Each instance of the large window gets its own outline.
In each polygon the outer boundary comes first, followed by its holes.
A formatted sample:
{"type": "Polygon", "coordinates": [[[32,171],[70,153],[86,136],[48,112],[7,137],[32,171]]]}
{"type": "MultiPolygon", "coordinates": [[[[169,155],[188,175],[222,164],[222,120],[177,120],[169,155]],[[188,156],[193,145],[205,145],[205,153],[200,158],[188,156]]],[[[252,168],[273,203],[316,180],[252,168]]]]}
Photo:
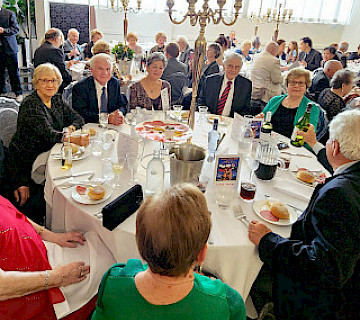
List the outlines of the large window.
{"type": "MultiPolygon", "coordinates": [[[[352,6],[354,0],[243,0],[243,7],[241,12],[248,18],[252,12],[258,14],[265,15],[269,7],[273,9],[278,7],[279,3],[283,3],[283,8],[293,9],[292,22],[330,23],[347,24],[350,22],[352,6]]],[[[166,0],[141,0],[141,7],[143,12],[165,12],[167,9],[166,0]]],[[[87,4],[104,8],[110,7],[110,0],[50,0],[56,2],[74,3],[83,4],[87,4]]],[[[188,8],[188,0],[175,0],[175,5],[173,9],[176,15],[182,15],[188,8]]],[[[225,15],[233,15],[234,11],[234,0],[227,0],[225,6],[225,15]]],[[[214,9],[218,7],[217,0],[209,0],[209,7],[214,9]]],[[[138,1],[134,0],[129,0],[129,6],[136,7],[138,1]]],[[[204,1],[198,0],[195,7],[200,10],[204,1]]],[[[115,4],[121,4],[121,0],[115,0],[115,4]]]]}

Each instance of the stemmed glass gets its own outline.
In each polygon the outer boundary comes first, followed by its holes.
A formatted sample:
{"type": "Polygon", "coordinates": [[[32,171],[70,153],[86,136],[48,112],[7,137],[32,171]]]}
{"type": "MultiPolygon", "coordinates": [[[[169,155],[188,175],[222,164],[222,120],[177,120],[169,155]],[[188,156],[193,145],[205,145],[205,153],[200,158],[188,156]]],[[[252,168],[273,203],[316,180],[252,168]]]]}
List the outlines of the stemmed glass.
{"type": "Polygon", "coordinates": [[[120,177],[123,171],[125,165],[126,159],[127,158],[120,157],[122,158],[114,157],[116,158],[112,159],[112,167],[115,177],[114,189],[115,188],[119,188],[120,186],[120,177]]]}
{"type": "Polygon", "coordinates": [[[134,185],[138,180],[136,176],[137,168],[138,168],[139,158],[137,154],[136,157],[130,156],[129,157],[128,153],[126,159],[128,167],[131,172],[131,177],[129,181],[129,185],[134,185]]]}
{"type": "Polygon", "coordinates": [[[107,127],[109,115],[108,113],[100,113],[99,117],[100,127],[106,129],[107,127]]]}
{"type": "Polygon", "coordinates": [[[137,110],[135,109],[130,109],[130,110],[125,116],[125,120],[126,124],[132,125],[136,125],[136,120],[137,110]]]}

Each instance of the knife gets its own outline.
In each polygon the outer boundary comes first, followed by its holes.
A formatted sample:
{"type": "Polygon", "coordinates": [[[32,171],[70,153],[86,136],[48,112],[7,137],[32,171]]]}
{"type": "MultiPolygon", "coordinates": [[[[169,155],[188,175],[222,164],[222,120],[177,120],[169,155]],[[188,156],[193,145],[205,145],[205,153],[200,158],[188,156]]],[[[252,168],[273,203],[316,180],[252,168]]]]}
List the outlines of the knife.
{"type": "Polygon", "coordinates": [[[288,155],[301,157],[312,158],[311,156],[299,153],[295,153],[284,151],[280,153],[282,154],[286,154],[288,155]]]}
{"type": "Polygon", "coordinates": [[[68,178],[81,176],[91,174],[93,174],[93,171],[83,171],[85,172],[80,172],[67,175],[63,176],[61,176],[53,178],[53,181],[55,181],[68,178]]]}

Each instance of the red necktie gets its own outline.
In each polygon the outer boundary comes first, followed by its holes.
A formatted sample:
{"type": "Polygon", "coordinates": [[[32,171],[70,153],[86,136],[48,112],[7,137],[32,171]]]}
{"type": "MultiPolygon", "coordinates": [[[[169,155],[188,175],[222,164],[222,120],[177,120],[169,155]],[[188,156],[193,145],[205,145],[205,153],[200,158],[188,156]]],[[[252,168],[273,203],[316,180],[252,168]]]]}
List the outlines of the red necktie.
{"type": "Polygon", "coordinates": [[[217,114],[220,115],[221,115],[225,106],[228,95],[231,88],[232,82],[233,81],[228,81],[226,86],[221,96],[221,97],[218,102],[217,110],[217,114]]]}

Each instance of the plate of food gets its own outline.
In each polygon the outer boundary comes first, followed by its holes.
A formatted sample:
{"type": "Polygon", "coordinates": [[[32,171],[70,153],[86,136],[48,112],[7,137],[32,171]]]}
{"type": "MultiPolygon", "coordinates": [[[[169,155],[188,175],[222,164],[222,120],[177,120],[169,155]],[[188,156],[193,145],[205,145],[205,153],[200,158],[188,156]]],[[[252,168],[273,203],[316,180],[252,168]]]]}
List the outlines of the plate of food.
{"type": "Polygon", "coordinates": [[[261,218],[267,222],[277,225],[287,226],[291,225],[297,220],[298,216],[294,210],[294,209],[283,203],[277,199],[273,198],[268,199],[260,200],[254,202],[253,205],[254,212],[261,218]]]}
{"type": "Polygon", "coordinates": [[[154,141],[169,142],[167,143],[178,142],[186,142],[192,135],[192,131],[187,124],[167,122],[156,120],[154,121],[148,121],[140,123],[135,127],[137,133],[142,137],[149,140],[154,141]]]}
{"type": "Polygon", "coordinates": [[[105,184],[101,185],[90,186],[84,185],[78,185],[74,186],[72,192],[72,196],[73,200],[79,203],[88,205],[92,205],[101,203],[105,201],[110,197],[112,192],[112,188],[109,186],[105,184]]]}
{"type": "Polygon", "coordinates": [[[292,173],[296,180],[308,186],[314,187],[318,184],[320,183],[321,184],[325,182],[326,176],[322,169],[314,170],[312,170],[304,168],[299,168],[296,170],[291,170],[292,173]]]}
{"type": "MultiPolygon", "coordinates": [[[[90,154],[90,152],[88,148],[71,143],[72,153],[72,160],[74,161],[81,160],[87,158],[90,154]]],[[[55,160],[61,160],[62,158],[61,150],[60,152],[54,153],[52,154],[52,158],[55,160]]]]}

